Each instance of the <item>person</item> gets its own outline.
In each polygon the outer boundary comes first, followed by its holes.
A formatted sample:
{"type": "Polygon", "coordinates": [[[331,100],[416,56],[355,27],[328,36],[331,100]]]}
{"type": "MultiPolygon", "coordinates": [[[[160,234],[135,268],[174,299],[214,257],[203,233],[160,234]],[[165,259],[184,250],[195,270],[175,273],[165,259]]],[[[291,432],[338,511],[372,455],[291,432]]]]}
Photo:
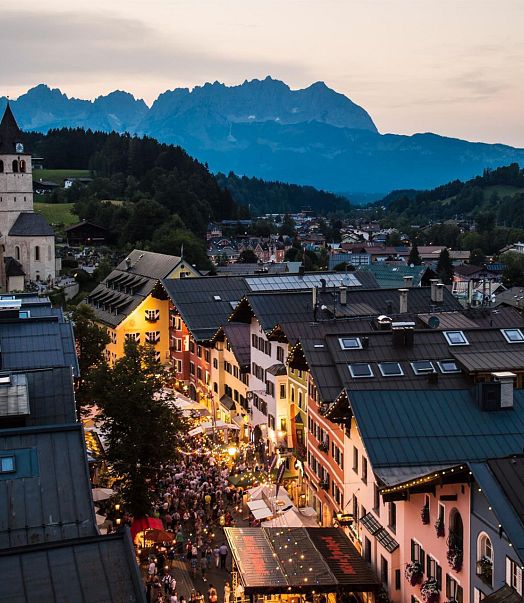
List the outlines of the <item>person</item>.
{"type": "Polygon", "coordinates": [[[151,559],[151,560],[148,567],[148,578],[150,582],[152,582],[155,575],[156,575],[157,571],[157,567],[154,559],[151,559]]]}
{"type": "Polygon", "coordinates": [[[225,543],[222,543],[222,544],[219,549],[220,561],[220,568],[225,570],[226,566],[226,560],[228,552],[228,549],[225,543]]]}
{"type": "Polygon", "coordinates": [[[164,576],[162,578],[162,586],[163,584],[165,594],[168,595],[172,589],[172,583],[173,579],[171,575],[167,572],[166,572],[164,576]]]}
{"type": "Polygon", "coordinates": [[[206,574],[208,567],[206,555],[203,551],[200,560],[200,568],[202,579],[204,583],[207,581],[206,576],[206,574]]]}
{"type": "Polygon", "coordinates": [[[177,592],[173,590],[172,589],[171,594],[169,599],[169,603],[178,603],[178,599],[177,592]]]}
{"type": "Polygon", "coordinates": [[[212,584],[210,584],[208,591],[208,603],[217,603],[218,599],[217,591],[216,590],[212,584]]]}
{"type": "Polygon", "coordinates": [[[226,582],[224,588],[224,603],[230,603],[231,588],[229,582],[226,582]]]}
{"type": "Polygon", "coordinates": [[[216,546],[215,547],[213,550],[213,555],[215,562],[215,567],[217,568],[219,567],[220,559],[220,547],[216,546]]]}
{"type": "Polygon", "coordinates": [[[194,580],[196,578],[197,568],[198,563],[198,559],[196,556],[192,556],[190,560],[191,574],[194,580]]]}
{"type": "Polygon", "coordinates": [[[244,589],[243,585],[239,582],[236,586],[234,596],[235,594],[235,603],[240,603],[243,599],[244,593],[244,589]]]}

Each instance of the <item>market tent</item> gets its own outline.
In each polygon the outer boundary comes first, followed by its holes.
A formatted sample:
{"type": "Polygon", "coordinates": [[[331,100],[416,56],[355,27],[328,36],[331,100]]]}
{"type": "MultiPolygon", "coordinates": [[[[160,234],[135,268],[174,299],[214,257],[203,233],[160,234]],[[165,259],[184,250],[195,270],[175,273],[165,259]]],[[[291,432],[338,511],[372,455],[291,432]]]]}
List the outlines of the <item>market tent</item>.
{"type": "Polygon", "coordinates": [[[375,575],[370,564],[365,561],[342,530],[334,528],[291,528],[285,529],[279,528],[225,528],[224,532],[233,557],[234,571],[238,571],[238,576],[246,594],[309,593],[314,592],[377,592],[381,587],[381,583],[375,575]]]}
{"type": "Polygon", "coordinates": [[[315,517],[307,516],[301,514],[299,509],[295,508],[290,509],[277,515],[272,519],[262,523],[262,527],[288,528],[311,527],[311,528],[318,527],[318,524],[315,517]]]}
{"type": "Polygon", "coordinates": [[[263,500],[255,500],[247,503],[247,505],[251,511],[252,510],[263,508],[267,506],[263,500]]]}
{"type": "Polygon", "coordinates": [[[264,507],[255,509],[251,511],[255,519],[260,520],[267,518],[272,516],[272,512],[268,507],[264,505],[264,507]]]}
{"type": "Polygon", "coordinates": [[[151,529],[156,529],[163,530],[164,528],[163,524],[161,520],[157,518],[147,517],[135,519],[131,525],[130,531],[133,541],[135,541],[135,537],[141,532],[151,529]]]}
{"type": "Polygon", "coordinates": [[[214,423],[210,422],[205,422],[201,424],[197,427],[189,431],[188,434],[191,437],[204,433],[208,433],[214,430],[222,430],[226,429],[231,430],[239,430],[239,427],[236,425],[228,423],[219,420],[214,423]]]}
{"type": "Polygon", "coordinates": [[[92,488],[92,499],[94,502],[98,502],[106,500],[110,498],[115,492],[110,488],[92,488]]]}

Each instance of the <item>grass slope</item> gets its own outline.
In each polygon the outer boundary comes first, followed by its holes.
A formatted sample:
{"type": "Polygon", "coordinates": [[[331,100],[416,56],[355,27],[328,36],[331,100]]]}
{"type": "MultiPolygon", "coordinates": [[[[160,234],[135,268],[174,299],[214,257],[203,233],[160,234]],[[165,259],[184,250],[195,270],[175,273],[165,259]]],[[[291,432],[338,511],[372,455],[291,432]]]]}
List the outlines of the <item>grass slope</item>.
{"type": "Polygon", "coordinates": [[[34,208],[35,212],[42,214],[51,225],[64,225],[65,227],[79,222],[79,217],[72,213],[72,211],[74,204],[70,203],[61,203],[57,204],[34,202],[34,208]]]}
{"type": "Polygon", "coordinates": [[[91,175],[90,170],[60,169],[42,169],[42,170],[33,170],[33,180],[38,181],[41,179],[45,181],[49,181],[54,182],[62,186],[66,178],[71,178],[90,177],[91,175]]]}

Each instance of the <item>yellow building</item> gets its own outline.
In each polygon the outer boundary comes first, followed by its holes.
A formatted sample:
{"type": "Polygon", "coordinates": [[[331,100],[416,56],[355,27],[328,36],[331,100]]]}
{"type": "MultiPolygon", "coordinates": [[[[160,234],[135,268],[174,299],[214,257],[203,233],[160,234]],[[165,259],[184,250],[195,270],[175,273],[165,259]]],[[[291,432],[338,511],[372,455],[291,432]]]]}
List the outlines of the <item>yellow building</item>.
{"type": "Polygon", "coordinates": [[[180,257],[139,250],[133,250],[108,276],[104,281],[95,288],[86,301],[94,310],[98,323],[107,329],[110,341],[106,348],[107,359],[112,364],[124,354],[124,342],[131,337],[142,345],[154,345],[157,359],[164,364],[169,363],[169,299],[160,283],[162,279],[186,278],[200,275],[197,270],[180,257]]]}

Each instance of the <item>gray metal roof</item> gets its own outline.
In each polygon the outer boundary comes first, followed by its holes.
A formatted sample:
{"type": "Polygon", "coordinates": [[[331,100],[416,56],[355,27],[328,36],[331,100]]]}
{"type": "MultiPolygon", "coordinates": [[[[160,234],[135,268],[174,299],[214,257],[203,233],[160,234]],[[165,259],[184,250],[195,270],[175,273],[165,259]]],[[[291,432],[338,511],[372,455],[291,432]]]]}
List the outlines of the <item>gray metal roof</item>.
{"type": "MultiPolygon", "coordinates": [[[[116,271],[139,275],[148,278],[158,280],[165,278],[179,265],[182,260],[179,256],[175,256],[136,249],[127,255],[127,257],[116,267],[116,271]],[[131,263],[128,269],[128,259],[131,263]]],[[[104,280],[111,280],[111,275],[104,280]]]]}
{"type": "Polygon", "coordinates": [[[72,423],[76,420],[73,378],[71,368],[67,366],[42,370],[30,371],[25,374],[27,381],[30,413],[25,422],[25,426],[50,425],[72,423]]]}
{"type": "Polygon", "coordinates": [[[522,452],[524,445],[524,390],[514,390],[514,408],[503,411],[486,412],[480,410],[469,390],[422,390],[368,391],[347,391],[349,402],[373,468],[440,464],[455,464],[501,457],[522,452]]]}
{"type": "Polygon", "coordinates": [[[0,574],[2,578],[2,585],[0,589],[0,603],[32,603],[39,601],[43,603],[61,601],[69,603],[105,603],[109,602],[122,603],[145,603],[145,592],[133,554],[131,541],[128,530],[106,536],[96,536],[41,545],[29,546],[6,551],[0,551],[0,574]]]}
{"type": "Polygon", "coordinates": [[[24,237],[45,236],[54,236],[54,230],[47,222],[43,215],[37,213],[25,212],[21,212],[15,222],[9,231],[9,236],[20,236],[24,237]]]}
{"type": "Polygon", "coordinates": [[[7,501],[7,504],[0,504],[0,549],[79,537],[97,535],[82,428],[80,424],[0,430],[0,453],[8,452],[16,456],[16,472],[0,476],[0,501],[7,501]]]}

